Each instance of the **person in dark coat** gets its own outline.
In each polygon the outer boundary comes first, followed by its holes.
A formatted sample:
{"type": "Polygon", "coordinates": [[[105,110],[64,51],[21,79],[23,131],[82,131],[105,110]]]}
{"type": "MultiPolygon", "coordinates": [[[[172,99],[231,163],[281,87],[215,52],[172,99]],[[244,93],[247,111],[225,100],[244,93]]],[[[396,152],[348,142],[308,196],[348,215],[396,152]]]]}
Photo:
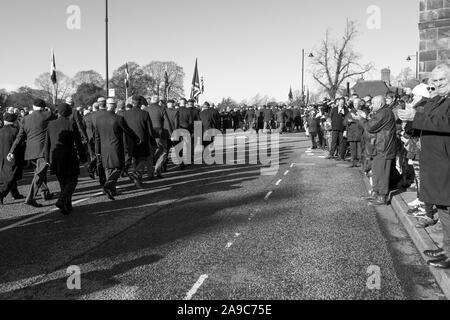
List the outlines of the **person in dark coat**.
{"type": "MultiPolygon", "coordinates": [[[[206,101],[203,105],[203,109],[200,113],[200,119],[202,123],[203,135],[204,139],[205,137],[205,133],[209,130],[213,129],[217,129],[218,131],[220,119],[214,111],[214,110],[210,108],[210,104],[206,101]]],[[[213,142],[207,141],[203,141],[203,144],[205,148],[210,144],[213,142]]],[[[210,140],[213,141],[213,138],[210,140]]]]}
{"type": "Polygon", "coordinates": [[[22,177],[23,150],[24,146],[23,145],[17,148],[13,161],[9,162],[7,159],[8,154],[18,134],[19,130],[15,125],[18,117],[14,114],[6,113],[3,118],[4,127],[0,128],[0,204],[3,205],[4,199],[10,191],[15,200],[22,199],[25,197],[19,194],[17,183],[22,177]]]}
{"type": "Polygon", "coordinates": [[[78,158],[83,163],[87,162],[86,154],[82,142],[78,127],[75,120],[71,117],[72,113],[72,109],[68,104],[64,103],[58,106],[58,119],[49,123],[45,143],[45,159],[50,165],[50,173],[55,174],[58,180],[61,191],[56,205],[60,210],[62,214],[67,215],[72,211],[72,196],[75,191],[78,181],[78,177],[80,173],[80,164],[78,158]]]}
{"type": "Polygon", "coordinates": [[[257,129],[255,128],[256,114],[255,109],[251,107],[251,108],[248,109],[245,115],[245,123],[247,127],[248,130],[257,129]]]}
{"type": "MultiPolygon", "coordinates": [[[[362,136],[364,131],[364,128],[358,119],[360,119],[360,116],[358,116],[358,111],[363,112],[354,108],[348,114],[345,118],[344,124],[347,128],[347,141],[349,142],[351,151],[352,163],[351,168],[360,166],[362,152],[361,145],[362,136]]],[[[357,105],[359,104],[359,100],[355,100],[357,105]]]]}
{"type": "Polygon", "coordinates": [[[269,133],[271,133],[272,128],[271,124],[273,117],[273,113],[269,106],[266,106],[263,111],[264,122],[264,126],[263,130],[268,130],[269,133]]]}
{"type": "Polygon", "coordinates": [[[95,151],[95,139],[94,134],[95,130],[94,123],[95,114],[98,110],[99,105],[97,102],[92,105],[92,112],[88,113],[84,118],[84,122],[86,126],[87,144],[87,149],[89,156],[88,173],[91,179],[95,180],[95,174],[97,170],[97,161],[95,151]]]}
{"type": "Polygon", "coordinates": [[[107,110],[101,109],[97,114],[95,120],[95,144],[96,152],[101,158],[102,165],[106,171],[106,181],[103,188],[106,194],[110,200],[115,200],[117,179],[119,179],[125,164],[125,156],[124,135],[130,136],[134,143],[139,145],[141,143],[138,136],[129,128],[124,118],[116,115],[115,112],[115,104],[113,99],[108,99],[107,104],[107,110]]]}
{"type": "Polygon", "coordinates": [[[312,143],[312,149],[317,149],[317,139],[319,128],[319,119],[317,118],[317,114],[315,110],[311,110],[308,117],[307,118],[307,122],[311,139],[312,143]]]}
{"type": "Polygon", "coordinates": [[[179,127],[183,129],[187,130],[192,134],[193,134],[194,126],[194,120],[192,112],[186,106],[186,98],[185,100],[184,98],[180,100],[180,106],[178,110],[179,112],[179,127]]]}
{"type": "Polygon", "coordinates": [[[367,122],[367,128],[368,132],[375,135],[375,147],[372,164],[373,178],[373,190],[376,195],[372,203],[374,205],[383,205],[387,204],[387,197],[389,193],[389,181],[392,168],[395,168],[395,162],[397,146],[396,137],[396,125],[395,117],[392,111],[386,103],[386,99],[382,96],[377,96],[372,99],[373,117],[367,122]]]}
{"type": "Polygon", "coordinates": [[[138,146],[136,145],[131,137],[127,136],[127,142],[128,150],[131,156],[134,169],[134,175],[135,183],[138,188],[142,188],[142,179],[143,173],[146,167],[150,176],[148,177],[152,180],[154,172],[153,161],[154,149],[156,149],[156,142],[153,128],[149,113],[141,109],[141,101],[144,97],[136,96],[132,96],[132,109],[124,113],[124,119],[127,124],[139,138],[143,142],[138,146]]]}
{"type": "Polygon", "coordinates": [[[18,134],[8,156],[8,160],[13,160],[16,149],[26,141],[25,160],[30,161],[35,165],[35,171],[33,180],[30,189],[26,198],[25,204],[35,207],[42,207],[42,205],[37,203],[35,199],[39,191],[42,187],[42,195],[45,200],[51,200],[53,196],[49,191],[47,184],[47,176],[48,164],[44,158],[44,152],[46,133],[49,121],[56,119],[55,118],[51,111],[44,111],[46,104],[42,99],[36,99],[33,104],[33,112],[24,118],[18,134]]]}
{"type": "Polygon", "coordinates": [[[167,132],[168,131],[164,129],[164,125],[166,114],[165,110],[158,104],[158,96],[153,96],[151,99],[151,103],[143,110],[149,113],[153,127],[156,141],[157,145],[157,149],[155,152],[155,174],[158,178],[162,178],[162,174],[164,165],[168,156],[168,143],[169,137],[167,132]]]}
{"type": "Polygon", "coordinates": [[[332,122],[332,144],[330,148],[330,153],[327,159],[331,159],[335,157],[335,154],[338,150],[339,154],[339,160],[344,161],[345,154],[345,150],[346,146],[344,142],[344,130],[345,132],[344,119],[348,113],[348,109],[345,105],[345,98],[338,98],[338,105],[330,110],[329,116],[332,122]]]}
{"type": "Polygon", "coordinates": [[[421,185],[419,193],[419,200],[425,203],[436,205],[441,223],[444,236],[443,244],[443,248],[435,251],[431,250],[423,252],[428,256],[434,259],[427,262],[433,267],[450,269],[450,150],[450,65],[443,64],[438,66],[432,72],[431,79],[434,83],[437,90],[438,96],[430,99],[424,107],[424,112],[422,113],[412,108],[397,111],[401,120],[408,121],[413,120],[413,129],[421,130],[420,173],[421,185]]]}

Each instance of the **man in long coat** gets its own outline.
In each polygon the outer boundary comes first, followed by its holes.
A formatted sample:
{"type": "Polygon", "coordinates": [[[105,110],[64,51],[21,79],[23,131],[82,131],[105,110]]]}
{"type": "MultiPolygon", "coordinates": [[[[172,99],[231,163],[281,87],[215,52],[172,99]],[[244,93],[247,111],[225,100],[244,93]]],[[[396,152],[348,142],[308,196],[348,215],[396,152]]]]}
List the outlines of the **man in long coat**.
{"type": "Polygon", "coordinates": [[[106,194],[110,200],[115,200],[117,179],[118,180],[125,165],[124,134],[131,138],[135,144],[140,144],[140,141],[136,134],[132,131],[126,123],[124,118],[116,115],[115,112],[115,103],[113,99],[108,99],[107,104],[107,110],[99,110],[95,119],[95,144],[96,154],[101,156],[102,164],[106,171],[106,181],[103,188],[106,194]]]}
{"type": "Polygon", "coordinates": [[[78,177],[80,173],[80,164],[78,158],[84,163],[87,162],[87,158],[78,127],[75,119],[71,117],[73,110],[68,104],[64,103],[58,106],[58,119],[49,123],[46,136],[45,149],[45,159],[50,165],[50,173],[55,174],[58,180],[61,191],[56,205],[60,210],[62,214],[67,215],[72,211],[72,196],[76,188],[78,181],[78,177]]]}
{"type": "Polygon", "coordinates": [[[35,199],[39,191],[42,187],[42,195],[45,200],[51,200],[53,196],[49,191],[47,184],[47,176],[48,164],[44,158],[44,150],[47,127],[49,122],[55,118],[51,111],[44,111],[46,107],[46,103],[40,99],[36,99],[33,104],[33,112],[24,118],[18,134],[8,156],[8,160],[13,160],[16,150],[22,143],[26,141],[25,160],[31,161],[35,166],[35,171],[33,180],[27,196],[25,204],[35,207],[42,207],[42,205],[37,203],[35,199]]]}
{"type": "Polygon", "coordinates": [[[153,176],[154,171],[153,162],[154,149],[156,148],[156,141],[154,137],[154,132],[151,120],[148,112],[143,111],[141,108],[141,102],[144,97],[137,96],[133,96],[131,101],[132,105],[132,109],[125,112],[124,117],[125,121],[127,124],[139,138],[143,142],[138,146],[136,145],[131,137],[127,136],[127,140],[128,150],[130,154],[134,168],[134,175],[135,183],[138,188],[142,188],[142,179],[143,173],[146,167],[150,175],[153,176]]]}
{"type": "Polygon", "coordinates": [[[437,90],[438,96],[429,100],[429,102],[425,105],[423,114],[412,108],[398,111],[400,119],[405,121],[409,121],[413,120],[413,128],[421,131],[420,173],[421,177],[421,187],[419,191],[419,199],[423,202],[436,205],[438,209],[439,216],[442,226],[444,237],[443,248],[436,251],[432,250],[423,252],[429,257],[434,259],[428,262],[429,265],[439,268],[450,268],[450,97],[450,66],[443,64],[436,67],[432,73],[431,78],[435,85],[437,90]]]}
{"type": "Polygon", "coordinates": [[[14,199],[23,199],[24,197],[20,195],[17,189],[17,181],[22,178],[23,148],[23,146],[16,148],[16,153],[13,160],[11,162],[7,161],[7,156],[16,138],[19,131],[14,125],[18,117],[14,114],[6,113],[3,118],[4,122],[4,126],[0,130],[0,204],[3,205],[4,199],[10,191],[14,199]]]}

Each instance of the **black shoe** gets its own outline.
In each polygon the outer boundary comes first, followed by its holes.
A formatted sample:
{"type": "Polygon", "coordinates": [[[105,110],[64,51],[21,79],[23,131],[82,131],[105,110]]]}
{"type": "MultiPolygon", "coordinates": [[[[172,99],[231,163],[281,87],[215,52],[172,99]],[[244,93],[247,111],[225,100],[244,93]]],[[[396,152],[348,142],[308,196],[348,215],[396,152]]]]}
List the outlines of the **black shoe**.
{"type": "Polygon", "coordinates": [[[89,177],[93,180],[95,180],[95,173],[93,172],[88,172],[89,177]]]}
{"type": "Polygon", "coordinates": [[[64,215],[69,215],[69,213],[70,213],[68,208],[67,208],[66,204],[63,203],[58,201],[55,205],[61,212],[64,215]]]}
{"type": "Polygon", "coordinates": [[[0,205],[4,205],[4,198],[3,194],[0,194],[0,205]]]}
{"type": "Polygon", "coordinates": [[[42,208],[43,206],[43,205],[38,203],[34,200],[29,201],[25,202],[25,204],[36,208],[42,208]]]}
{"type": "Polygon", "coordinates": [[[114,201],[115,199],[113,195],[113,193],[110,189],[106,188],[103,188],[104,191],[107,196],[110,200],[114,201]]]}
{"type": "Polygon", "coordinates": [[[446,257],[444,250],[441,248],[442,249],[434,250],[428,250],[424,251],[424,255],[425,255],[430,258],[439,258],[446,257]]]}
{"type": "Polygon", "coordinates": [[[24,196],[20,194],[16,195],[13,195],[14,200],[21,200],[25,199],[25,196],[24,196]]]}
{"type": "Polygon", "coordinates": [[[441,259],[431,260],[427,262],[427,264],[433,267],[437,268],[446,269],[450,268],[450,259],[446,258],[445,259],[441,259]]]}

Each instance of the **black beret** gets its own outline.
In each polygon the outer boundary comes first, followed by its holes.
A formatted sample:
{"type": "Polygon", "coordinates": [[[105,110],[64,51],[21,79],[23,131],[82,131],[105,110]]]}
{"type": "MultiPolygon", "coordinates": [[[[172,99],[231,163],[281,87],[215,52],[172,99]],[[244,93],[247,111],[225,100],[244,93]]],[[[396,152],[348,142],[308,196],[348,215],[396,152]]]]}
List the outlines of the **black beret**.
{"type": "Polygon", "coordinates": [[[189,99],[188,102],[190,103],[194,103],[197,102],[193,99],[189,99]]]}
{"type": "Polygon", "coordinates": [[[72,114],[72,110],[71,106],[65,103],[61,103],[57,108],[58,112],[61,116],[67,117],[71,115],[72,114]]]}
{"type": "Polygon", "coordinates": [[[168,103],[172,103],[173,104],[176,102],[172,99],[171,99],[166,102],[168,103]]]}
{"type": "Polygon", "coordinates": [[[209,107],[210,107],[210,104],[208,102],[204,102],[204,104],[202,105],[209,107]]]}
{"type": "Polygon", "coordinates": [[[40,99],[35,99],[33,103],[33,106],[43,109],[46,108],[46,104],[44,100],[40,99]]]}
{"type": "Polygon", "coordinates": [[[178,101],[182,102],[181,101],[187,102],[187,99],[183,98],[182,98],[178,101]]]}
{"type": "Polygon", "coordinates": [[[6,113],[5,112],[3,119],[4,117],[4,121],[8,122],[12,122],[11,123],[16,121],[17,119],[17,118],[16,114],[6,113]]]}

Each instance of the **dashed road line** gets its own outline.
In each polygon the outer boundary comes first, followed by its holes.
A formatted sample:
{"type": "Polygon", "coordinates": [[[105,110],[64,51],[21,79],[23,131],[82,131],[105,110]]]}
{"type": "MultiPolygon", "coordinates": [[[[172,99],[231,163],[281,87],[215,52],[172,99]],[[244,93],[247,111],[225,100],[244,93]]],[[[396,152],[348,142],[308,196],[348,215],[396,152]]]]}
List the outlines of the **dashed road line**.
{"type": "Polygon", "coordinates": [[[227,249],[229,249],[233,244],[233,242],[228,242],[226,248],[227,249]]]}
{"type": "Polygon", "coordinates": [[[282,181],[282,179],[279,179],[276,184],[276,186],[279,186],[282,181]]]}
{"type": "Polygon", "coordinates": [[[208,275],[204,274],[206,275],[201,275],[200,277],[191,289],[192,290],[189,290],[184,299],[185,300],[191,300],[201,286],[208,277],[208,275]]]}
{"type": "Polygon", "coordinates": [[[271,192],[268,192],[264,199],[264,200],[268,200],[268,198],[272,195],[273,191],[269,191],[271,192]]]}
{"type": "Polygon", "coordinates": [[[284,176],[287,176],[289,172],[289,170],[287,170],[284,174],[284,176]]]}

